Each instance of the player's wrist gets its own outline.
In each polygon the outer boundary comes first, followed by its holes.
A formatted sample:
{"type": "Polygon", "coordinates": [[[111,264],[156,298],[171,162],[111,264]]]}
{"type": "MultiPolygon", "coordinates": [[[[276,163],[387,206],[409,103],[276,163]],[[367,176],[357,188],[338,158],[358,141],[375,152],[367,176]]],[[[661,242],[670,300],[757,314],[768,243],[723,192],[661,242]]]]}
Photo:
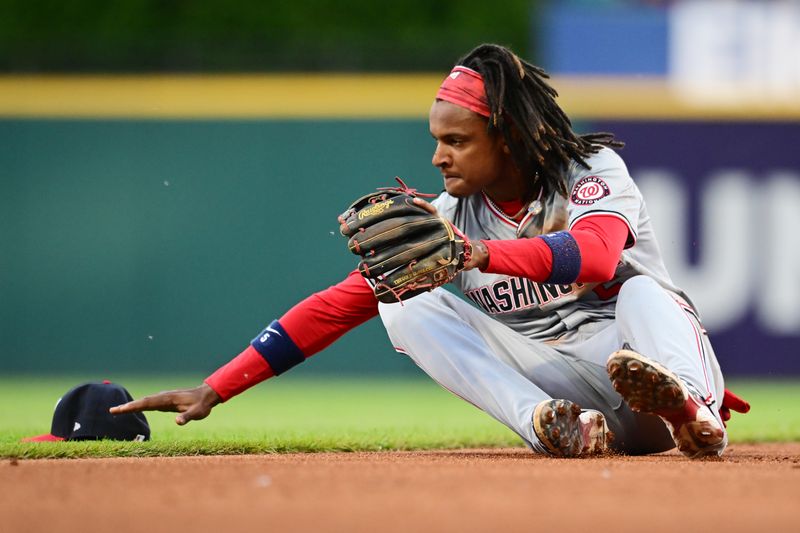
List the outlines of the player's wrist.
{"type": "Polygon", "coordinates": [[[469,261],[465,265],[465,269],[468,270],[476,268],[482,271],[489,265],[489,252],[488,248],[484,242],[479,240],[479,241],[471,241],[472,249],[472,254],[469,261]]]}
{"type": "Polygon", "coordinates": [[[222,398],[208,383],[204,382],[196,389],[200,396],[200,402],[209,408],[212,408],[222,402],[222,398]]]}

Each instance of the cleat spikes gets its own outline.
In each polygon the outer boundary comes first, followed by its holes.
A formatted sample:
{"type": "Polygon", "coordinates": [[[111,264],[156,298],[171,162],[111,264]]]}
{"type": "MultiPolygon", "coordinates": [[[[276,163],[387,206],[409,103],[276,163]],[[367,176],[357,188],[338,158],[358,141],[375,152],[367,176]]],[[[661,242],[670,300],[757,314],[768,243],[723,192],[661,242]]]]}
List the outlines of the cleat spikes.
{"type": "Polygon", "coordinates": [[[539,403],[534,410],[532,419],[534,433],[545,450],[556,457],[576,457],[602,453],[606,451],[610,433],[601,412],[593,410],[581,410],[580,406],[568,400],[546,400],[539,403]]]}
{"type": "Polygon", "coordinates": [[[714,412],[702,399],[691,394],[681,378],[659,364],[629,349],[624,349],[611,354],[606,365],[613,387],[622,397],[632,411],[656,415],[660,417],[672,434],[673,440],[681,453],[690,458],[712,456],[720,456],[727,445],[727,435],[720,421],[714,412]],[[620,368],[618,376],[611,376],[612,368],[620,368]]]}

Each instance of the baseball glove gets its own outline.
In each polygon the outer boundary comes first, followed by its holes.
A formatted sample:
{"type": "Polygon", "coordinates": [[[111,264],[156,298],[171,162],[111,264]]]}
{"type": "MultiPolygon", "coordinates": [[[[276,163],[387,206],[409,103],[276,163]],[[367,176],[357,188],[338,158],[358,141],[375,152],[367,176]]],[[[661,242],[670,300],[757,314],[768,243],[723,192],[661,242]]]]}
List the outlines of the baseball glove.
{"type": "Polygon", "coordinates": [[[444,218],[430,213],[412,202],[415,197],[435,197],[407,187],[400,178],[396,178],[401,186],[382,188],[355,201],[339,218],[341,234],[349,239],[348,246],[351,252],[362,257],[358,270],[372,285],[377,299],[381,302],[390,303],[406,300],[449,282],[461,271],[471,255],[471,243],[457,228],[444,218]]]}

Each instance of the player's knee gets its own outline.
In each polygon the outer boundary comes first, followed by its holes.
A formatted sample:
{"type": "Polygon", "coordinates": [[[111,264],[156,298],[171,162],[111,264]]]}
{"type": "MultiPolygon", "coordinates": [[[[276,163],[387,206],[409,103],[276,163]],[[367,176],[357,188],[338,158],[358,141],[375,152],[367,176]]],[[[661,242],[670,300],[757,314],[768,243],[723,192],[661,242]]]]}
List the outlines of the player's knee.
{"type": "Polygon", "coordinates": [[[654,291],[664,291],[653,278],[643,275],[639,275],[631,278],[623,283],[617,298],[616,309],[616,315],[618,319],[625,320],[629,315],[641,312],[641,306],[642,302],[651,302],[654,295],[654,291]]]}
{"type": "Polygon", "coordinates": [[[654,290],[661,290],[661,289],[657,282],[651,277],[644,275],[637,275],[624,282],[620,290],[618,297],[618,306],[620,302],[624,302],[633,297],[642,293],[654,290]]]}

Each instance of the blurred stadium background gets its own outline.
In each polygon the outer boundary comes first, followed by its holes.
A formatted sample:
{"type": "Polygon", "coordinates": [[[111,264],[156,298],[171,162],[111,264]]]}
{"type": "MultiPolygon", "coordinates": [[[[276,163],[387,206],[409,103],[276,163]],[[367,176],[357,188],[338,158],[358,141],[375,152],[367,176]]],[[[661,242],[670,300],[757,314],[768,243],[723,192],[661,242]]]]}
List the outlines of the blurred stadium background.
{"type": "MultiPolygon", "coordinates": [[[[238,352],[263,326],[305,296],[338,281],[355,263],[337,232],[336,216],[352,198],[399,175],[419,189],[437,191],[441,183],[430,163],[432,147],[425,116],[439,82],[456,59],[482,41],[505,44],[552,73],[564,107],[580,131],[609,130],[628,143],[622,154],[646,197],[673,276],[698,301],[724,370],[735,377],[800,375],[800,55],[800,4],[789,1],[422,1],[240,0],[228,2],[137,0],[71,2],[0,0],[0,372],[3,376],[75,374],[98,379],[120,374],[207,374],[238,352]]],[[[415,366],[392,350],[378,322],[374,320],[292,372],[301,375],[418,375],[415,366]]]]}

